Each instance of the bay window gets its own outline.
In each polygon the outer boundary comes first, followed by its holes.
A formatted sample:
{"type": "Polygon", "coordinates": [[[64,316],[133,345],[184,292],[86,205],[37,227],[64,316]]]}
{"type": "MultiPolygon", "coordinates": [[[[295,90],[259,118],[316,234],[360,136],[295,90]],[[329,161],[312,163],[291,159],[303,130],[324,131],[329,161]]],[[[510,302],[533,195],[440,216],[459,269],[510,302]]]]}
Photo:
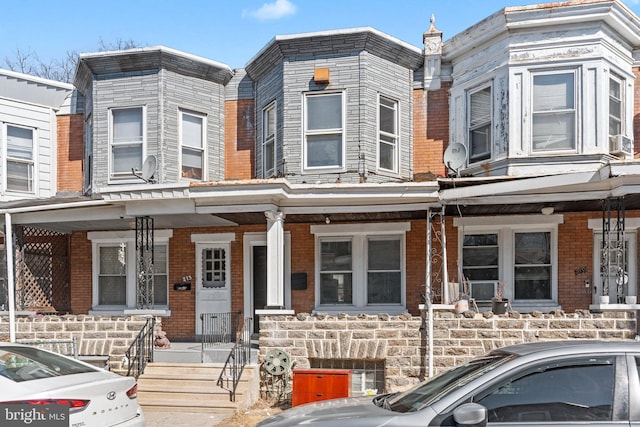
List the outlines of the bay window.
{"type": "Polygon", "coordinates": [[[560,73],[551,73],[537,74],[533,76],[532,151],[545,151],[574,150],[576,146],[576,136],[577,118],[575,92],[576,76],[574,72],[564,72],[560,73]]]}
{"type": "Polygon", "coordinates": [[[379,100],[379,114],[378,133],[379,137],[378,148],[378,166],[380,169],[396,173],[398,172],[398,154],[399,150],[398,143],[398,102],[380,95],[379,100]]]}
{"type": "Polygon", "coordinates": [[[491,86],[489,86],[469,93],[468,98],[468,138],[469,160],[472,163],[491,158],[491,139],[492,117],[491,86]]]}
{"type": "Polygon", "coordinates": [[[181,174],[183,178],[197,180],[203,180],[205,176],[204,171],[205,147],[206,135],[205,131],[206,127],[205,125],[206,121],[204,115],[182,111],[180,112],[181,142],[181,174]]]}
{"type": "Polygon", "coordinates": [[[343,93],[325,93],[317,94],[304,94],[304,169],[331,168],[344,168],[344,118],[343,93]]]}
{"type": "Polygon", "coordinates": [[[111,123],[109,144],[110,142],[110,177],[113,179],[122,179],[132,177],[132,169],[141,170],[143,161],[143,156],[145,136],[144,111],[142,107],[134,108],[112,109],[110,111],[111,123]]]}

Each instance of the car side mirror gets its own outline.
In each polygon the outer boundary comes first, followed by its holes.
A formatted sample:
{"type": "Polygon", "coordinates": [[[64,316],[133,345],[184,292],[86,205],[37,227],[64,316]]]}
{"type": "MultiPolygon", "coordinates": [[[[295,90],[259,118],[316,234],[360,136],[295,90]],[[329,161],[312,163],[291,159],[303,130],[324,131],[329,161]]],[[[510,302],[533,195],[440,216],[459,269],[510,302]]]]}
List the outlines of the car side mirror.
{"type": "Polygon", "coordinates": [[[453,417],[457,425],[463,427],[486,427],[488,420],[488,412],[486,407],[476,403],[465,403],[456,408],[453,412],[453,417]]]}

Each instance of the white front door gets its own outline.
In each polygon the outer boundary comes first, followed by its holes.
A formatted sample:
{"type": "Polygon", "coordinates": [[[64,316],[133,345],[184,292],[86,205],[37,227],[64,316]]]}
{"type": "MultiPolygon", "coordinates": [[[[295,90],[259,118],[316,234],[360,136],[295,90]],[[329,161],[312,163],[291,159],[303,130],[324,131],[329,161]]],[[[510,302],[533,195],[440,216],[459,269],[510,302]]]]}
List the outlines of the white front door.
{"type": "Polygon", "coordinates": [[[201,314],[208,313],[229,313],[231,310],[231,285],[230,268],[231,264],[230,255],[230,244],[226,243],[196,243],[196,336],[202,335],[202,327],[201,314]]]}

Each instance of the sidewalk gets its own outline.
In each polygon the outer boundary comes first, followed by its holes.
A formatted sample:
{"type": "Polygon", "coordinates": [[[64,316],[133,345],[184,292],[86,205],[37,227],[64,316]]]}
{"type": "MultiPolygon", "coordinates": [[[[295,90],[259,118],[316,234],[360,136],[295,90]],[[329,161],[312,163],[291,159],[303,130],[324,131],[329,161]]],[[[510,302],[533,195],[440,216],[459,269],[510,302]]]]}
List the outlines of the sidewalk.
{"type": "MultiPolygon", "coordinates": [[[[144,411],[146,422],[148,427],[213,427],[217,426],[231,416],[229,415],[222,415],[198,413],[176,412],[171,412],[148,410],[144,411]]],[[[226,427],[235,427],[230,425],[229,425],[226,427]]]]}

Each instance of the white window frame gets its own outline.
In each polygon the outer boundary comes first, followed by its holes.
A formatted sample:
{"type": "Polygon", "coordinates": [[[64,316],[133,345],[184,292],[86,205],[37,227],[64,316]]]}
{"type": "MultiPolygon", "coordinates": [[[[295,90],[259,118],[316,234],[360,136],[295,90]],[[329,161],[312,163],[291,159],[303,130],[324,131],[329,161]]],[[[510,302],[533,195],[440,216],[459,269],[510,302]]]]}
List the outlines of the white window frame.
{"type": "Polygon", "coordinates": [[[276,167],[277,157],[276,153],[277,141],[277,105],[275,101],[269,104],[268,106],[263,109],[262,118],[262,174],[265,179],[276,175],[276,167]],[[269,116],[273,115],[273,132],[269,134],[269,116]],[[271,146],[272,156],[267,155],[269,146],[271,146]],[[269,159],[272,163],[270,169],[268,166],[269,159]]]}
{"type": "Polygon", "coordinates": [[[467,91],[466,97],[467,103],[467,113],[466,134],[467,142],[468,160],[470,164],[476,163],[492,159],[493,141],[493,86],[491,81],[489,83],[476,87],[471,90],[467,91]],[[472,97],[488,89],[489,91],[489,120],[473,125],[471,123],[474,112],[472,108],[472,97]],[[476,158],[472,158],[472,132],[485,127],[488,127],[488,151],[477,154],[476,158]]]}
{"type": "Polygon", "coordinates": [[[346,169],[346,146],[345,142],[346,128],[346,91],[330,91],[328,92],[310,92],[302,94],[303,98],[302,100],[303,110],[302,118],[303,122],[303,157],[302,161],[303,167],[303,172],[319,172],[323,173],[330,172],[344,172],[346,169]],[[333,96],[340,95],[341,99],[341,128],[327,128],[319,130],[308,130],[307,127],[309,115],[307,100],[312,97],[333,96]],[[340,135],[340,150],[341,164],[335,165],[308,166],[309,159],[307,138],[310,136],[322,136],[325,135],[340,135]]]}
{"type": "Polygon", "coordinates": [[[4,166],[5,170],[3,184],[5,190],[10,193],[29,194],[35,194],[37,190],[36,188],[37,184],[37,164],[36,160],[38,154],[37,149],[38,145],[37,136],[38,135],[37,128],[9,123],[5,123],[3,127],[3,133],[4,145],[3,143],[4,166]],[[8,147],[8,131],[9,127],[29,130],[32,134],[32,139],[31,160],[17,157],[16,158],[10,157],[8,147]],[[13,162],[27,165],[27,175],[26,179],[30,188],[26,191],[9,188],[8,175],[9,166],[8,165],[9,162],[13,162]]]}
{"type": "Polygon", "coordinates": [[[109,131],[108,129],[109,152],[108,163],[109,183],[126,181],[139,182],[139,180],[129,171],[117,173],[114,172],[115,162],[113,154],[113,147],[118,146],[124,147],[141,145],[141,157],[140,164],[138,169],[141,170],[144,161],[146,157],[147,137],[147,110],[146,106],[124,106],[122,107],[117,107],[109,108],[109,131]],[[140,109],[142,113],[142,132],[141,141],[134,141],[113,143],[113,125],[114,127],[113,111],[128,110],[129,109],[140,109]]]}
{"type": "Polygon", "coordinates": [[[533,216],[517,215],[506,217],[470,217],[454,219],[454,226],[458,228],[458,277],[462,277],[463,253],[463,241],[464,235],[475,234],[498,234],[499,260],[498,265],[499,279],[504,285],[504,297],[510,300],[513,308],[518,311],[525,312],[536,310],[547,310],[558,309],[558,225],[564,222],[563,215],[558,214],[554,215],[537,215],[533,216]],[[515,240],[515,233],[532,233],[535,232],[549,232],[551,241],[551,298],[536,300],[514,300],[515,240]]]}
{"type": "Polygon", "coordinates": [[[573,153],[577,152],[578,148],[580,116],[579,100],[581,89],[579,70],[576,68],[563,68],[565,69],[543,70],[532,70],[530,76],[531,94],[530,105],[531,110],[530,133],[530,153],[534,154],[565,153],[573,153]],[[553,149],[536,148],[534,142],[534,123],[536,115],[555,115],[566,112],[573,112],[573,137],[572,146],[553,149]],[[548,76],[553,75],[573,75],[573,108],[568,108],[560,110],[547,110],[535,111],[534,106],[536,95],[535,77],[548,76]]]}
{"type": "Polygon", "coordinates": [[[626,130],[625,123],[625,102],[626,98],[625,93],[625,87],[626,83],[624,79],[613,73],[611,73],[608,80],[608,102],[607,106],[608,118],[608,136],[612,137],[616,135],[626,135],[625,130],[626,130]],[[612,98],[618,102],[620,106],[619,116],[612,115],[610,107],[612,98]],[[609,89],[612,81],[618,84],[620,93],[619,94],[619,98],[612,97],[609,89]],[[619,129],[618,133],[614,134],[611,133],[611,123],[612,119],[617,121],[619,124],[619,129]]]}
{"type": "Polygon", "coordinates": [[[319,285],[315,287],[315,306],[317,311],[325,311],[359,313],[365,312],[378,313],[400,313],[406,310],[406,234],[411,228],[410,223],[401,223],[375,224],[365,224],[349,225],[345,224],[327,225],[315,225],[311,227],[311,233],[315,235],[315,283],[319,285]],[[367,272],[368,268],[367,255],[367,244],[370,237],[398,238],[400,242],[401,298],[399,304],[367,304],[367,272]],[[321,242],[326,241],[345,241],[349,239],[352,243],[352,304],[320,304],[321,262],[321,242]]]}
{"type": "MultiPolygon", "coordinates": [[[[135,247],[136,242],[134,229],[124,231],[109,231],[89,232],[86,237],[91,241],[92,245],[92,311],[101,314],[109,313],[120,314],[136,309],[136,270],[137,264],[135,247]],[[110,247],[119,246],[124,243],[126,250],[125,266],[126,288],[126,303],[124,306],[120,305],[99,305],[99,281],[100,261],[99,256],[101,247],[110,247]]],[[[173,234],[173,230],[156,230],[154,233],[154,245],[159,246],[164,244],[167,248],[167,258],[169,257],[169,240],[173,234]]],[[[168,312],[169,297],[169,261],[166,259],[167,271],[164,273],[167,277],[167,305],[160,305],[156,306],[157,310],[164,312],[168,312]]],[[[144,312],[151,310],[138,310],[144,312]]]]}
{"type": "Polygon", "coordinates": [[[392,173],[397,174],[399,170],[399,153],[400,145],[399,122],[400,113],[398,100],[392,98],[378,93],[378,108],[377,115],[378,121],[377,125],[378,133],[377,160],[377,166],[379,170],[392,173]],[[380,120],[381,112],[384,107],[393,111],[394,125],[394,132],[390,133],[382,129],[380,120]],[[392,150],[392,168],[386,168],[381,165],[381,160],[382,146],[390,146],[392,150]],[[391,107],[383,104],[383,100],[394,105],[391,107]],[[393,140],[391,142],[385,139],[393,140]]]}
{"type": "Polygon", "coordinates": [[[179,112],[179,127],[180,149],[180,164],[179,171],[181,179],[193,181],[205,181],[207,177],[207,169],[206,165],[207,153],[207,116],[202,113],[180,109],[179,112]],[[185,143],[183,130],[184,116],[189,116],[201,120],[201,147],[196,147],[185,143]],[[199,153],[201,157],[201,178],[191,177],[183,171],[184,159],[184,151],[186,150],[199,153]]]}

